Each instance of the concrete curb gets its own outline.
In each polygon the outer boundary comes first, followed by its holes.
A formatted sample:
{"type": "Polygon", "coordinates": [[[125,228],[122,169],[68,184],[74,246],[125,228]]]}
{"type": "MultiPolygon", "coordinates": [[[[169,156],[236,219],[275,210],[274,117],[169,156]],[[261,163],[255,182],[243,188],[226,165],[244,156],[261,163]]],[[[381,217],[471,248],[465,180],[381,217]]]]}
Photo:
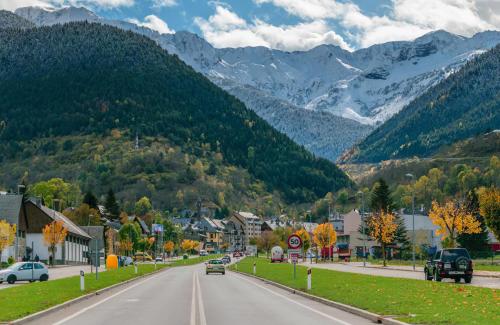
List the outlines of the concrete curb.
{"type": "Polygon", "coordinates": [[[46,316],[50,314],[72,305],[91,298],[97,295],[99,295],[113,289],[136,281],[153,275],[162,272],[172,269],[167,267],[162,269],[130,279],[110,286],[82,296],[73,299],[60,304],[38,312],[24,317],[10,322],[4,322],[0,323],[1,324],[12,324],[10,325],[24,324],[35,320],[40,317],[46,316]]]}
{"type": "Polygon", "coordinates": [[[239,271],[233,270],[229,270],[242,275],[260,280],[266,283],[287,291],[320,303],[351,313],[369,320],[379,324],[392,325],[410,325],[407,323],[403,322],[393,319],[389,317],[380,315],[361,309],[348,305],[312,295],[302,291],[294,289],[290,287],[256,276],[239,271]]]}

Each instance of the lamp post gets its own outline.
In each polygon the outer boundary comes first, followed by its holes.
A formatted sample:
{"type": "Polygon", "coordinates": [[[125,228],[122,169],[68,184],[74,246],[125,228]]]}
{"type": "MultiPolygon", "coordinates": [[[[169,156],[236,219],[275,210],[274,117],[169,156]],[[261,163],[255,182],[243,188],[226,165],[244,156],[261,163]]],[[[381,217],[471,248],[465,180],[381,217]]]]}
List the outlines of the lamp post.
{"type": "MultiPolygon", "coordinates": [[[[415,261],[415,192],[413,187],[412,189],[412,258],[413,268],[414,272],[416,268],[415,261]]],[[[405,175],[412,180],[412,183],[414,181],[415,177],[413,174],[409,173],[405,175]]]]}
{"type": "Polygon", "coordinates": [[[364,192],[362,191],[358,191],[357,193],[359,196],[360,194],[362,199],[361,212],[361,217],[363,233],[363,266],[366,267],[366,227],[364,215],[364,192]]]}

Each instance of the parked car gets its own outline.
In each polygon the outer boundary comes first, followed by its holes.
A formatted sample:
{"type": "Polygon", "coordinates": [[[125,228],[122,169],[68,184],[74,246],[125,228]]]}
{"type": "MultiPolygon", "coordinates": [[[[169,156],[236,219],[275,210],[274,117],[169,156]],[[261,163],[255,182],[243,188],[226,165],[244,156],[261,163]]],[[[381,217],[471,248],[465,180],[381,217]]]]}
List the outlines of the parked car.
{"type": "Polygon", "coordinates": [[[137,261],[143,261],[141,262],[148,261],[153,261],[153,259],[148,253],[142,252],[136,252],[136,254],[134,256],[134,260],[137,261]]]}
{"type": "Polygon", "coordinates": [[[225,267],[223,262],[219,259],[215,259],[213,260],[209,260],[206,264],[206,273],[207,275],[211,273],[220,273],[224,275],[225,273],[225,267]]]}
{"type": "Polygon", "coordinates": [[[133,259],[131,257],[127,256],[123,256],[121,257],[122,263],[123,266],[127,266],[133,264],[133,259]]]}
{"type": "Polygon", "coordinates": [[[0,284],[6,281],[10,284],[13,284],[17,281],[27,281],[32,282],[37,281],[46,281],[49,279],[49,275],[47,266],[42,263],[38,262],[20,262],[14,264],[3,270],[0,270],[0,284]]]}
{"type": "Polygon", "coordinates": [[[202,256],[208,256],[208,252],[205,250],[200,250],[199,255],[202,256]]]}
{"type": "Polygon", "coordinates": [[[225,255],[221,260],[222,260],[224,264],[227,264],[231,263],[231,257],[229,255],[225,255]]]}
{"type": "Polygon", "coordinates": [[[473,275],[473,264],[468,251],[464,248],[454,248],[450,249],[443,249],[436,252],[432,259],[427,262],[424,269],[426,280],[440,281],[444,278],[452,278],[458,283],[463,278],[466,283],[471,283],[473,275]]]}
{"type": "Polygon", "coordinates": [[[163,261],[162,257],[156,257],[155,260],[155,262],[163,262],[163,261]]]}

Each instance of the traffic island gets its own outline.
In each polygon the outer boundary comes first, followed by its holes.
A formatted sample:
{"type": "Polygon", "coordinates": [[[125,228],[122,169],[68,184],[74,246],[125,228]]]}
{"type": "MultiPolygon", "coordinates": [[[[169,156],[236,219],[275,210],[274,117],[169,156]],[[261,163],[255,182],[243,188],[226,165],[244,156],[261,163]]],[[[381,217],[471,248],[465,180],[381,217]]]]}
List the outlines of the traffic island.
{"type": "MultiPolygon", "coordinates": [[[[289,264],[271,264],[268,260],[252,258],[248,258],[239,263],[238,271],[252,277],[253,272],[253,264],[256,263],[256,277],[313,299],[347,311],[352,308],[351,312],[361,316],[362,312],[367,313],[365,318],[388,324],[394,324],[398,321],[417,324],[494,324],[500,323],[500,290],[474,287],[462,284],[440,283],[408,279],[382,277],[320,269],[312,269],[311,290],[307,291],[307,267],[297,266],[297,278],[293,280],[293,266],[289,264]]],[[[230,269],[235,271],[234,266],[230,269]]]]}

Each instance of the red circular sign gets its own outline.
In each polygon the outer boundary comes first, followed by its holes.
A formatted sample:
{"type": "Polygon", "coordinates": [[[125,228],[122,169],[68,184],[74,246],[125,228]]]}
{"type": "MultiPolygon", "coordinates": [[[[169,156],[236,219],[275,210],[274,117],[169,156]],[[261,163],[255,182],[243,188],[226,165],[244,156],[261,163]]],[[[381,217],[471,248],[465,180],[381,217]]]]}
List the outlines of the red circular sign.
{"type": "Polygon", "coordinates": [[[293,234],[288,237],[288,248],[291,249],[297,249],[302,247],[302,241],[301,239],[298,235],[294,234],[293,234]]]}

